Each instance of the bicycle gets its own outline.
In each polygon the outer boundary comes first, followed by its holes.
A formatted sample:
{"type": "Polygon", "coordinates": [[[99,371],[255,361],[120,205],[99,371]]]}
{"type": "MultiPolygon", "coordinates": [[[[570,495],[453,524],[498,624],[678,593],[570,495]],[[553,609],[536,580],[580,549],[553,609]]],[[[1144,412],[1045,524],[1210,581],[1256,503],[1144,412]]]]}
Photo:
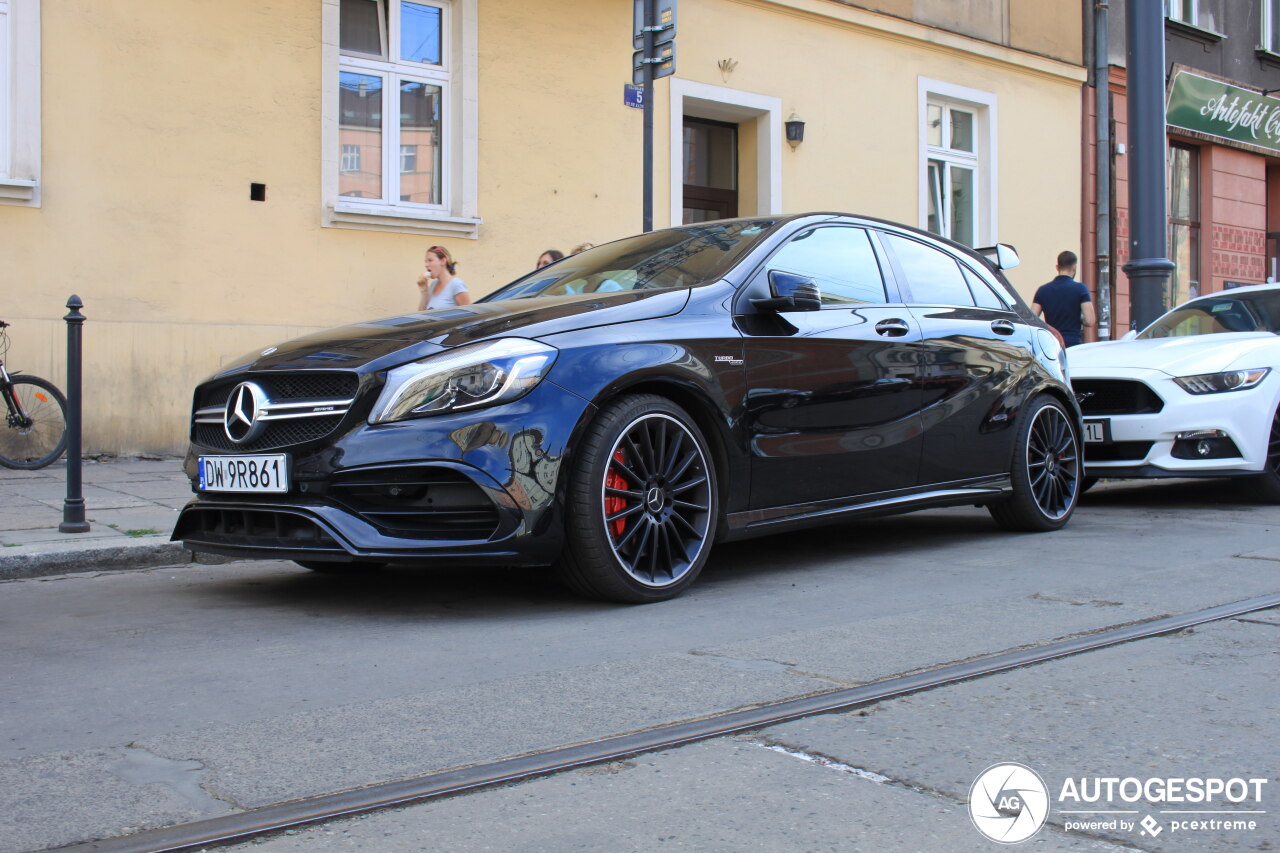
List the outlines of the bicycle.
{"type": "Polygon", "coordinates": [[[0,466],[13,469],[34,470],[50,465],[65,453],[67,442],[66,398],[56,386],[43,378],[9,372],[3,363],[9,349],[8,324],[0,320],[0,394],[7,410],[5,428],[0,431],[0,466]]]}

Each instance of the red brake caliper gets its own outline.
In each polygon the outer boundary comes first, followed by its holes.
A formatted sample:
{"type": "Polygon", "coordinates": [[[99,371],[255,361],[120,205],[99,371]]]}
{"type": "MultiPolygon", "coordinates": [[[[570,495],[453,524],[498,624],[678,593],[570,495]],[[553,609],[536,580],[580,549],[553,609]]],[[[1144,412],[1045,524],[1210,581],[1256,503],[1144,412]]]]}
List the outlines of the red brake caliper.
{"type": "MultiPolygon", "coordinates": [[[[618,496],[606,495],[604,499],[604,508],[606,516],[612,515],[626,508],[626,499],[618,496]]],[[[627,481],[611,466],[606,474],[605,483],[608,488],[624,490],[628,487],[627,481]]],[[[626,523],[626,518],[620,518],[608,523],[614,538],[620,537],[625,529],[626,523]]],[[[626,464],[621,450],[619,449],[613,454],[613,459],[619,463],[626,464]]]]}

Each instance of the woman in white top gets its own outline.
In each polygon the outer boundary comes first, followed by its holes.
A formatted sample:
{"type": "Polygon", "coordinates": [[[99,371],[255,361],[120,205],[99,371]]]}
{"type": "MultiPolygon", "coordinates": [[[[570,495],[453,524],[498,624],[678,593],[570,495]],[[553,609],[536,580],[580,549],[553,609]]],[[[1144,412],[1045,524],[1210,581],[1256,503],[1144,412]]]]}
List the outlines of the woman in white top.
{"type": "Polygon", "coordinates": [[[446,248],[439,246],[433,246],[427,250],[424,259],[425,274],[419,277],[417,284],[420,292],[418,310],[469,305],[472,300],[462,279],[456,276],[456,263],[446,248]]]}

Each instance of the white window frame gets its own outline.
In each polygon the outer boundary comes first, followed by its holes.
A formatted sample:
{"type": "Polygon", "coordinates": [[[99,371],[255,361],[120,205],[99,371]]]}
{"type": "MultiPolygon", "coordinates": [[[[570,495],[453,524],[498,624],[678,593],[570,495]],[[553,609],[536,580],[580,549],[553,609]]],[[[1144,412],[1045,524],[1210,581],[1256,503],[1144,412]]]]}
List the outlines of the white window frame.
{"type": "Polygon", "coordinates": [[[1263,49],[1271,53],[1280,54],[1280,39],[1274,39],[1275,21],[1280,15],[1280,0],[1261,0],[1262,12],[1262,32],[1261,45],[1263,49]]]}
{"type": "Polygon", "coordinates": [[[992,245],[998,240],[998,178],[997,99],[995,94],[920,76],[918,84],[919,170],[919,227],[927,231],[929,194],[928,165],[931,159],[975,167],[975,205],[974,247],[992,245]],[[930,104],[953,107],[972,113],[974,117],[974,156],[970,158],[952,150],[943,151],[928,144],[928,109],[930,104]]]}
{"type": "Polygon", "coordinates": [[[322,103],[322,188],[325,201],[324,226],[476,238],[482,221],[478,214],[477,39],[477,0],[411,0],[442,8],[441,66],[395,60],[399,49],[400,3],[395,0],[377,0],[380,7],[389,2],[390,18],[385,38],[388,52],[386,60],[340,50],[340,0],[323,0],[324,93],[322,103]],[[346,198],[338,195],[340,163],[338,79],[341,71],[378,76],[383,80],[382,141],[383,167],[383,199],[346,198]],[[400,201],[399,95],[401,82],[418,82],[441,87],[441,203],[437,205],[400,201]]]}
{"type": "Polygon", "coordinates": [[[40,0],[0,0],[0,204],[40,207],[41,147],[40,0]]]}

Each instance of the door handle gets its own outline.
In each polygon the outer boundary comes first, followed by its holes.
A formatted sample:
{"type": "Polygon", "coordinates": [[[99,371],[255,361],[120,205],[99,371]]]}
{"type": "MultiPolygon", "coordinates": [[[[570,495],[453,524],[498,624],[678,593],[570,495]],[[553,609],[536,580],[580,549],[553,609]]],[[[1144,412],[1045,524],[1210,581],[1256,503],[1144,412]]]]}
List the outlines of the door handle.
{"type": "Polygon", "coordinates": [[[994,332],[1001,335],[1012,335],[1015,331],[1015,325],[1010,321],[1001,319],[992,321],[990,325],[994,332]]]}
{"type": "Polygon", "coordinates": [[[889,337],[897,337],[906,335],[909,331],[909,326],[904,320],[894,318],[881,321],[875,325],[875,329],[878,334],[889,337]]]}

